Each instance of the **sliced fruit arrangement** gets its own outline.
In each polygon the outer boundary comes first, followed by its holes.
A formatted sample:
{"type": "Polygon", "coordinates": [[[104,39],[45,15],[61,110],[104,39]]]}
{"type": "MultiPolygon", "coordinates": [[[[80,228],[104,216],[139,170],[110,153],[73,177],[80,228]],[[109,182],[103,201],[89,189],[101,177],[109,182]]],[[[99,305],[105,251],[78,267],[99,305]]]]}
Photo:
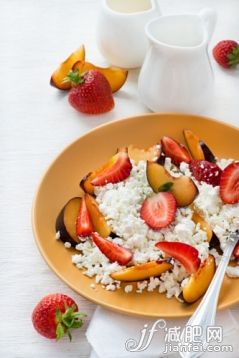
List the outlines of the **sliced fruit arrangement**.
{"type": "Polygon", "coordinates": [[[120,271],[115,272],[111,274],[111,277],[115,280],[127,282],[130,281],[137,281],[144,280],[151,277],[156,277],[160,275],[164,272],[173,268],[173,265],[169,262],[165,260],[162,260],[158,261],[153,261],[129,267],[120,271]]]}
{"type": "Polygon", "coordinates": [[[216,270],[216,266],[214,257],[210,254],[207,258],[201,265],[196,272],[192,274],[187,284],[183,289],[183,298],[184,298],[186,302],[190,303],[194,302],[200,298],[206,291],[209,286],[214,275],[216,270]]]}
{"type": "Polygon", "coordinates": [[[85,313],[78,311],[78,307],[75,301],[70,297],[64,294],[58,293],[53,293],[55,294],[50,294],[42,298],[38,304],[35,307],[32,313],[32,322],[35,329],[38,333],[45,337],[49,339],[54,339],[58,340],[62,338],[66,333],[71,341],[72,338],[70,330],[80,328],[83,324],[83,318],[87,316],[85,313]]]}
{"type": "Polygon", "coordinates": [[[220,182],[220,179],[222,171],[216,163],[209,162],[205,160],[192,160],[189,165],[189,168],[194,178],[200,182],[204,182],[213,186],[218,186],[220,182]]]}
{"type": "Polygon", "coordinates": [[[178,207],[182,207],[190,205],[195,199],[198,194],[198,190],[195,184],[192,179],[184,175],[178,177],[174,177],[170,175],[164,167],[164,166],[157,163],[149,162],[148,160],[146,169],[147,179],[149,184],[155,193],[157,193],[161,187],[167,183],[171,183],[173,184],[170,189],[170,191],[176,199],[177,205],[178,207]]]}
{"type": "Polygon", "coordinates": [[[239,162],[233,162],[224,169],[221,175],[220,184],[220,196],[223,202],[229,204],[234,204],[239,202],[239,162]]]}
{"type": "Polygon", "coordinates": [[[94,230],[94,228],[91,219],[90,214],[87,208],[85,196],[83,196],[81,200],[80,206],[76,222],[76,233],[78,237],[85,237],[90,235],[94,230]]]}
{"type": "Polygon", "coordinates": [[[121,247],[121,246],[106,239],[100,236],[97,232],[93,232],[91,236],[92,239],[95,244],[99,249],[110,261],[114,262],[118,262],[122,266],[126,265],[131,261],[133,256],[132,252],[125,248],[121,247]]]}
{"type": "Polygon", "coordinates": [[[91,195],[87,194],[85,194],[85,198],[86,206],[88,210],[90,217],[92,223],[94,228],[94,231],[97,231],[103,238],[107,237],[111,235],[111,228],[107,223],[104,217],[100,211],[99,207],[96,201],[91,195]]]}
{"type": "Polygon", "coordinates": [[[199,224],[201,229],[202,230],[206,232],[207,236],[207,241],[210,242],[212,238],[213,234],[213,232],[209,225],[200,214],[195,211],[194,211],[192,216],[192,220],[193,220],[195,224],[199,224]]]}
{"type": "Polygon", "coordinates": [[[141,149],[131,145],[128,146],[128,154],[130,159],[137,163],[140,161],[150,161],[155,162],[159,160],[161,154],[160,145],[156,144],[147,149],[141,149]]]}
{"type": "Polygon", "coordinates": [[[76,229],[76,225],[77,219],[81,204],[81,200],[83,200],[79,197],[75,197],[75,198],[70,199],[62,209],[57,217],[55,226],[56,232],[60,232],[60,239],[64,242],[69,242],[74,246],[80,242],[80,240],[77,234],[76,229]]]}
{"type": "Polygon", "coordinates": [[[156,230],[166,227],[174,220],[176,212],[176,201],[174,197],[171,193],[167,192],[160,192],[150,197],[146,198],[143,203],[140,212],[140,216],[151,229],[156,230]]]}
{"type": "Polygon", "coordinates": [[[69,74],[70,70],[77,70],[82,74],[86,72],[91,70],[95,70],[103,75],[107,80],[111,88],[112,92],[118,91],[123,85],[127,79],[128,71],[120,68],[112,67],[104,68],[96,66],[93,64],[85,61],[85,48],[83,44],[79,49],[72,53],[58,68],[51,76],[50,84],[55,87],[62,90],[69,90],[72,86],[71,81],[65,81],[66,76],[69,74]]]}
{"type": "Polygon", "coordinates": [[[172,257],[179,261],[185,268],[189,273],[195,273],[198,269],[200,265],[200,259],[198,255],[199,254],[197,249],[190,245],[185,243],[177,242],[161,241],[163,242],[158,242],[155,246],[162,251],[168,256],[172,257]]]}
{"type": "Polygon", "coordinates": [[[183,132],[186,143],[189,149],[191,155],[193,159],[198,160],[206,160],[210,162],[215,162],[216,160],[215,156],[214,155],[210,149],[203,140],[202,140],[190,130],[184,130],[183,132]]]}
{"type": "Polygon", "coordinates": [[[78,70],[80,73],[84,73],[91,70],[95,70],[101,73],[108,81],[110,85],[111,89],[113,93],[118,91],[124,84],[126,80],[128,75],[128,71],[127,70],[116,67],[109,67],[105,68],[97,66],[91,63],[79,60],[79,61],[75,63],[72,69],[74,70],[78,70]]]}
{"type": "Polygon", "coordinates": [[[191,159],[190,155],[188,151],[184,145],[171,138],[172,137],[163,136],[161,140],[161,143],[162,149],[166,156],[171,158],[173,164],[177,166],[179,166],[181,162],[183,162],[190,163],[191,159]]]}
{"type": "Polygon", "coordinates": [[[80,48],[75,51],[62,63],[60,65],[53,73],[50,80],[50,84],[55,87],[62,90],[69,90],[71,87],[71,83],[68,81],[64,81],[65,78],[69,73],[72,69],[75,63],[79,61],[84,61],[85,59],[85,48],[83,44],[80,48]]]}

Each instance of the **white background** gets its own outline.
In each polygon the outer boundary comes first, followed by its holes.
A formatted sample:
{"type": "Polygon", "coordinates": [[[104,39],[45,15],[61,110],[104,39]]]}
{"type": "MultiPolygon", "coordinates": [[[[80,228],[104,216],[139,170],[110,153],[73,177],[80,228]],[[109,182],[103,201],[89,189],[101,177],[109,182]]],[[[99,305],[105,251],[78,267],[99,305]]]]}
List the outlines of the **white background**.
{"type": "MultiPolygon", "coordinates": [[[[74,293],[52,273],[40,255],[35,244],[31,228],[31,207],[34,193],[44,171],[60,150],[70,142],[97,125],[128,115],[146,112],[147,110],[139,101],[137,95],[137,71],[131,71],[126,85],[115,97],[116,108],[111,112],[102,116],[88,117],[75,112],[68,104],[66,95],[49,86],[50,74],[61,61],[82,43],[86,45],[87,59],[100,64],[102,60],[96,48],[94,34],[97,15],[98,1],[64,0],[0,0],[0,201],[0,357],[11,358],[27,358],[88,357],[90,348],[84,336],[84,329],[74,334],[73,343],[69,344],[66,339],[58,343],[44,339],[33,330],[31,323],[31,311],[40,298],[49,293],[58,291],[69,294],[76,299],[81,309],[87,312],[89,320],[96,306],[74,293]]],[[[231,38],[239,41],[239,28],[238,24],[239,0],[204,0],[200,1],[180,0],[161,0],[162,13],[194,12],[208,5],[218,10],[218,21],[210,47],[221,39],[231,38]]],[[[239,69],[228,71],[222,70],[212,61],[215,72],[215,95],[210,107],[205,114],[239,126],[238,100],[239,86],[239,69]]],[[[239,319],[239,305],[232,310],[239,319]]]]}

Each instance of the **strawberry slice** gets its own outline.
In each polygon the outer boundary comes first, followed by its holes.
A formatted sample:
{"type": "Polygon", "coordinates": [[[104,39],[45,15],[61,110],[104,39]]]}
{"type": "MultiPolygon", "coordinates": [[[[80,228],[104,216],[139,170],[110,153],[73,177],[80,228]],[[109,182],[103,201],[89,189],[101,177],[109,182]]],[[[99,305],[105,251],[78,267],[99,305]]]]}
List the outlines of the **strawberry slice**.
{"type": "Polygon", "coordinates": [[[166,156],[171,158],[172,162],[177,166],[179,166],[181,162],[184,162],[189,163],[191,160],[190,154],[186,148],[183,144],[179,143],[170,137],[164,136],[161,140],[162,149],[166,156]]]}
{"type": "Polygon", "coordinates": [[[76,230],[77,236],[82,237],[89,236],[94,230],[93,225],[91,221],[90,215],[87,208],[86,204],[85,197],[82,197],[78,214],[76,222],[76,230]]]}
{"type": "Polygon", "coordinates": [[[167,192],[160,192],[150,197],[145,199],[142,205],[140,212],[140,216],[146,223],[150,228],[154,230],[158,230],[167,226],[174,220],[176,211],[176,201],[174,197],[171,193],[167,192]]]}
{"type": "Polygon", "coordinates": [[[195,179],[199,181],[200,182],[205,182],[213,186],[218,186],[220,183],[220,179],[222,171],[216,163],[214,163],[204,160],[192,160],[190,164],[189,163],[189,168],[193,175],[195,179]]]}
{"type": "Polygon", "coordinates": [[[130,160],[126,151],[121,151],[112,157],[108,163],[108,166],[106,163],[105,169],[96,176],[91,182],[92,185],[97,186],[103,186],[107,184],[108,183],[117,183],[124,180],[129,177],[132,167],[130,160]]]}
{"type": "Polygon", "coordinates": [[[133,256],[131,252],[131,251],[120,246],[119,245],[109,241],[106,239],[100,236],[97,232],[93,232],[91,236],[93,241],[95,244],[104,255],[112,262],[118,262],[118,264],[123,266],[128,264],[131,260],[133,256]]]}
{"type": "Polygon", "coordinates": [[[189,273],[195,273],[198,269],[200,265],[201,260],[198,256],[198,250],[192,246],[184,243],[178,242],[172,242],[162,241],[164,242],[159,242],[155,245],[158,249],[162,250],[165,254],[174,258],[180,262],[185,268],[189,273]]]}
{"type": "Polygon", "coordinates": [[[239,260],[239,242],[238,242],[235,247],[233,253],[234,256],[236,260],[239,260]]]}
{"type": "Polygon", "coordinates": [[[229,204],[239,203],[239,162],[234,162],[227,166],[223,171],[221,175],[220,184],[220,196],[223,202],[229,204]]]}

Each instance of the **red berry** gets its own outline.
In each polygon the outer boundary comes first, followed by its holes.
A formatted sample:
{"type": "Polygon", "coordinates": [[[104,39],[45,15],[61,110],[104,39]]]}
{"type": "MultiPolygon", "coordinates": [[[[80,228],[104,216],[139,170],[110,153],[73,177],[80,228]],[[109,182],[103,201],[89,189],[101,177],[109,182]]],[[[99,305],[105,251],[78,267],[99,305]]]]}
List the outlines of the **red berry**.
{"type": "Polygon", "coordinates": [[[140,212],[140,217],[145,221],[148,226],[154,230],[158,230],[167,226],[173,221],[175,216],[176,210],[176,201],[174,197],[171,193],[167,192],[160,192],[144,200],[140,212]]]}
{"type": "Polygon", "coordinates": [[[192,160],[190,164],[189,165],[190,170],[193,174],[194,178],[200,182],[205,182],[213,186],[218,186],[220,182],[221,173],[222,173],[221,169],[219,168],[217,164],[203,160],[192,160]]]}
{"type": "Polygon", "coordinates": [[[167,157],[170,157],[173,163],[178,166],[182,162],[190,163],[191,159],[191,158],[188,151],[184,145],[167,136],[165,136],[161,139],[161,143],[163,151],[167,157]]]}
{"type": "Polygon", "coordinates": [[[105,169],[96,176],[91,182],[92,185],[97,186],[102,186],[107,184],[108,183],[117,183],[124,180],[129,177],[130,173],[131,173],[132,165],[129,158],[128,153],[123,150],[119,152],[109,160],[108,165],[106,163],[105,169]]]}
{"type": "Polygon", "coordinates": [[[233,253],[234,256],[236,260],[239,260],[239,242],[238,242],[235,247],[233,253]]]}
{"type": "Polygon", "coordinates": [[[213,49],[213,54],[214,58],[218,64],[225,68],[228,68],[239,63],[239,46],[237,42],[232,40],[223,40],[218,43],[213,49]]]}
{"type": "Polygon", "coordinates": [[[33,311],[32,316],[32,322],[34,327],[38,333],[47,338],[52,339],[56,338],[59,339],[63,337],[66,332],[71,340],[70,328],[78,328],[82,326],[83,322],[80,318],[86,315],[77,311],[78,309],[77,305],[73,299],[66,295],[58,293],[54,294],[50,294],[44,297],[36,306],[33,311]],[[71,323],[71,327],[67,326],[63,321],[71,323]]]}
{"type": "Polygon", "coordinates": [[[188,244],[179,242],[171,242],[164,241],[160,242],[158,242],[155,246],[159,249],[163,251],[166,255],[171,256],[180,262],[185,268],[189,273],[195,273],[198,269],[200,265],[201,260],[198,256],[198,250],[192,246],[188,244]]]}
{"type": "Polygon", "coordinates": [[[79,211],[76,222],[76,230],[77,236],[82,237],[88,236],[94,231],[89,212],[86,205],[85,197],[83,196],[81,200],[79,211]]]}
{"type": "Polygon", "coordinates": [[[227,166],[223,171],[221,175],[220,184],[220,196],[223,202],[229,204],[239,203],[239,162],[234,162],[227,166]]]}
{"type": "Polygon", "coordinates": [[[75,85],[69,92],[69,103],[78,111],[89,114],[95,114],[104,113],[110,111],[114,106],[114,102],[110,85],[105,76],[96,70],[91,70],[80,76],[79,72],[71,72],[68,77],[75,85]]]}
{"type": "Polygon", "coordinates": [[[93,241],[95,244],[104,255],[112,262],[118,262],[120,266],[121,265],[127,265],[131,260],[133,255],[132,254],[129,250],[102,237],[96,232],[93,232],[91,236],[93,241]]]}

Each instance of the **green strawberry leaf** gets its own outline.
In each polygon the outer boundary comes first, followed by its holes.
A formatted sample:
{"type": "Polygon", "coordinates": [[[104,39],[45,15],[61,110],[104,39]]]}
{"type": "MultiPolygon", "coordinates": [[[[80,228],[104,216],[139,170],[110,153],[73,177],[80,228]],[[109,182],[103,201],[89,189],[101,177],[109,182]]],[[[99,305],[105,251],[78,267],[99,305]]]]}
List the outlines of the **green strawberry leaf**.
{"type": "Polygon", "coordinates": [[[84,321],[80,318],[88,316],[85,313],[76,311],[76,306],[74,303],[70,308],[65,302],[65,310],[64,314],[60,309],[56,309],[56,323],[57,321],[56,330],[56,339],[58,340],[60,339],[67,333],[68,336],[71,342],[72,336],[70,330],[71,329],[75,329],[79,328],[83,325],[84,321]]]}

